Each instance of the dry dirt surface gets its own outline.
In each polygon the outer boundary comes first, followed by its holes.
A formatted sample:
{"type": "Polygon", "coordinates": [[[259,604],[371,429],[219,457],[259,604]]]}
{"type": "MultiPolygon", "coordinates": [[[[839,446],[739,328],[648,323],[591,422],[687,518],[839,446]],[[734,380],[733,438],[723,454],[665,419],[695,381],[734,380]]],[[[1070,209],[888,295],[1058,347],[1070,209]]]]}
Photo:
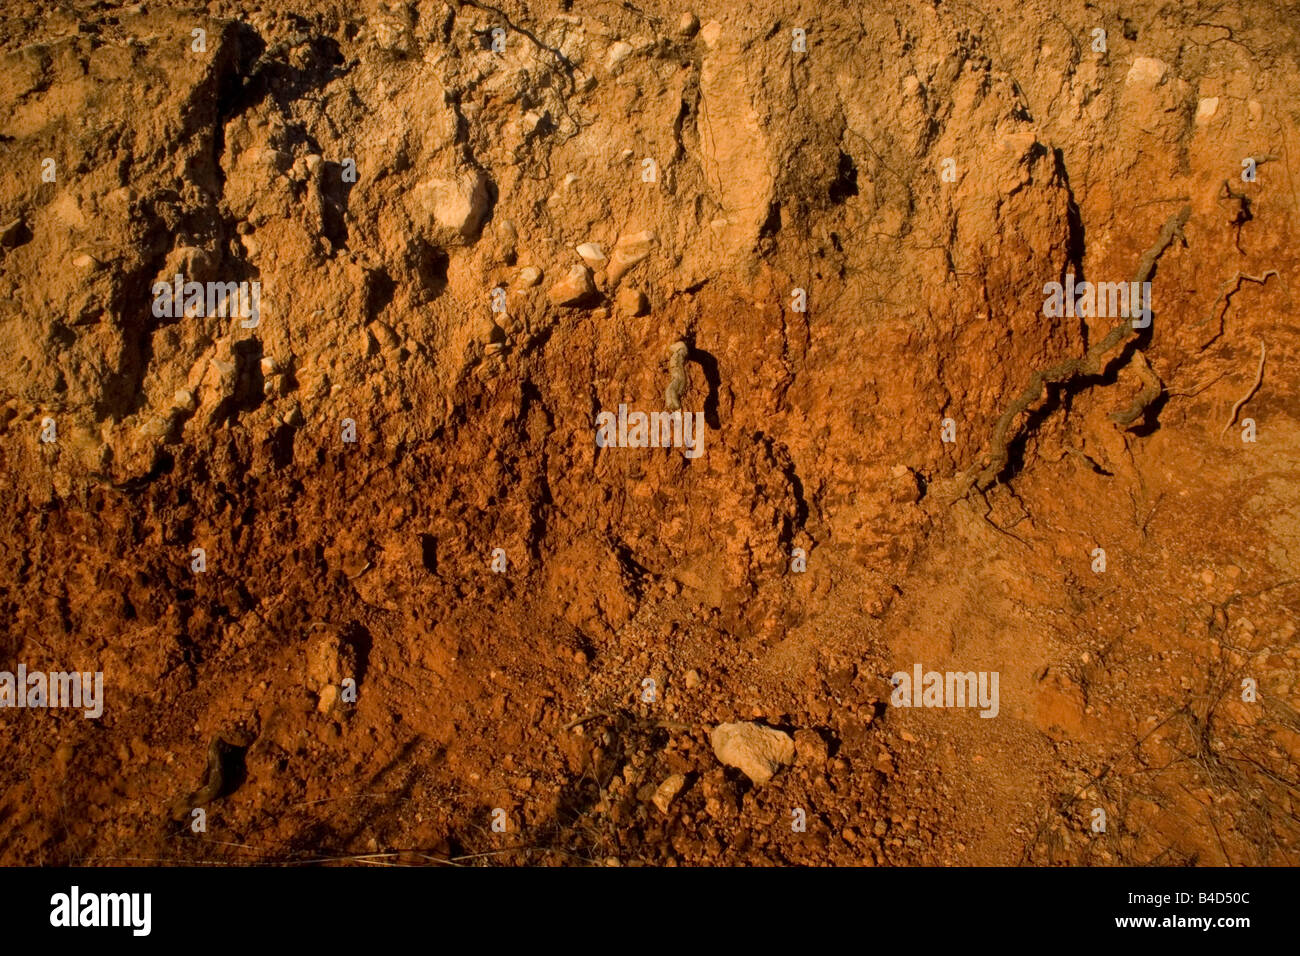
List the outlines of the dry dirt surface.
{"type": "Polygon", "coordinates": [[[1294,10],[1277,2],[751,2],[742,3],[293,0],[196,4],[7,0],[0,15],[0,630],[0,864],[372,862],[479,865],[1300,864],[1300,252],[1300,42],[1294,10]],[[77,706],[33,674],[102,674],[101,699],[77,706]],[[639,416],[678,405],[681,430],[641,448],[639,416]],[[1149,282],[1149,312],[1125,305],[1115,283],[1149,282]]]}

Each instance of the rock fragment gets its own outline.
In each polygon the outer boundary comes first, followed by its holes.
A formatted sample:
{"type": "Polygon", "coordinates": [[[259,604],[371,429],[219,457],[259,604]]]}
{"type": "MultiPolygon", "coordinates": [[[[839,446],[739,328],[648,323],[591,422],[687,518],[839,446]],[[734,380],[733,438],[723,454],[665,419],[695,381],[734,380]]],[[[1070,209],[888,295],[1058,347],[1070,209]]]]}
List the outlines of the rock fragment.
{"type": "Polygon", "coordinates": [[[686,779],[683,774],[678,773],[670,776],[663,781],[656,790],[651,800],[661,812],[667,815],[672,802],[685,786],[686,779]]]}
{"type": "Polygon", "coordinates": [[[508,265],[513,265],[517,258],[518,233],[516,225],[512,220],[507,219],[502,221],[497,228],[498,244],[498,252],[502,259],[508,265]]]}
{"type": "Polygon", "coordinates": [[[619,40],[611,45],[608,52],[606,62],[606,68],[611,71],[615,70],[633,51],[632,45],[624,41],[619,40]]]}
{"type": "Polygon", "coordinates": [[[189,389],[181,388],[174,393],[172,407],[187,413],[191,413],[195,411],[197,404],[196,396],[193,391],[189,389]]]}
{"type": "Polygon", "coordinates": [[[648,257],[657,237],[653,231],[645,231],[619,237],[611,255],[606,273],[609,286],[615,286],[634,267],[648,257]]]}
{"type": "Polygon", "coordinates": [[[575,306],[584,304],[594,296],[596,291],[589,269],[584,265],[576,265],[548,291],[548,297],[556,306],[575,306]]]}
{"type": "Polygon", "coordinates": [[[357,665],[357,655],[354,647],[343,639],[332,626],[325,633],[316,635],[308,644],[306,668],[307,688],[318,695],[317,710],[322,713],[329,713],[338,701],[342,681],[347,678],[355,678],[357,665]]]}
{"type": "Polygon", "coordinates": [[[577,252],[591,270],[598,270],[604,267],[608,260],[600,244],[589,242],[576,247],[577,252]]]}
{"type": "Polygon", "coordinates": [[[476,239],[489,205],[488,178],[482,170],[469,170],[451,179],[431,179],[415,187],[414,195],[420,215],[433,230],[432,239],[443,245],[468,244],[476,239]]]}
{"type": "Polygon", "coordinates": [[[526,266],[520,270],[516,277],[516,283],[519,288],[527,288],[535,286],[540,282],[542,275],[541,270],[534,266],[526,266]]]}
{"type": "Polygon", "coordinates": [[[1141,87],[1153,88],[1163,81],[1166,75],[1168,68],[1167,64],[1158,59],[1146,57],[1136,57],[1125,79],[1125,85],[1137,85],[1141,87]]]}
{"type": "Polygon", "coordinates": [[[533,109],[524,114],[521,120],[521,128],[526,139],[545,132],[552,127],[549,111],[538,112],[533,109]]]}
{"type": "Polygon", "coordinates": [[[793,764],[795,757],[795,743],[789,735],[781,731],[750,722],[737,722],[717,725],[710,734],[710,741],[716,756],[723,764],[739,769],[757,785],[765,785],[781,767],[793,764]]]}

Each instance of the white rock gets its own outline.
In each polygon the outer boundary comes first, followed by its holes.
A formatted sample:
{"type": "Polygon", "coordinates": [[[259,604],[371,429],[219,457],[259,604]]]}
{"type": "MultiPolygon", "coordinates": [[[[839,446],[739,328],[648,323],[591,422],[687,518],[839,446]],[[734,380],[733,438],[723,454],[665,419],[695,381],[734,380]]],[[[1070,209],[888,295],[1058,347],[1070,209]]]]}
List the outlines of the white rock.
{"type": "Polygon", "coordinates": [[[1211,97],[1199,99],[1195,120],[1197,125],[1205,125],[1213,118],[1217,111],[1219,103],[1219,97],[1211,97]]]}
{"type": "Polygon", "coordinates": [[[610,286],[614,286],[635,266],[648,257],[658,237],[652,230],[620,236],[615,245],[607,270],[607,281],[610,286]]]}
{"type": "Polygon", "coordinates": [[[544,122],[549,119],[549,113],[539,113],[535,111],[528,111],[522,116],[521,125],[525,136],[532,136],[544,122]]]}
{"type": "Polygon", "coordinates": [[[575,247],[577,252],[591,269],[598,270],[603,267],[608,260],[601,246],[597,243],[588,242],[575,247]]]}
{"type": "Polygon", "coordinates": [[[497,250],[499,255],[509,264],[513,265],[514,261],[517,256],[518,236],[517,227],[512,220],[506,219],[495,224],[495,232],[497,239],[497,250]]]}
{"type": "Polygon", "coordinates": [[[715,755],[723,764],[739,769],[757,785],[765,785],[779,769],[794,762],[796,749],[793,739],[782,731],[748,722],[740,722],[717,725],[709,735],[715,755]]]}
{"type": "Polygon", "coordinates": [[[655,791],[652,801],[659,810],[666,815],[672,802],[683,788],[686,782],[685,776],[681,774],[673,774],[664,780],[655,791]]]}
{"type": "Polygon", "coordinates": [[[435,227],[435,239],[445,244],[457,244],[474,241],[488,208],[488,178],[482,170],[468,170],[452,179],[431,179],[415,187],[414,196],[418,209],[422,210],[429,224],[435,227]]]}
{"type": "Polygon", "coordinates": [[[1125,85],[1136,85],[1148,88],[1153,88],[1163,81],[1168,68],[1164,62],[1158,59],[1145,57],[1136,57],[1125,79],[1125,85]]]}
{"type": "Polygon", "coordinates": [[[612,71],[628,57],[633,51],[632,45],[623,41],[617,41],[610,46],[606,60],[606,69],[612,71]]]}
{"type": "Polygon", "coordinates": [[[170,421],[162,416],[153,415],[146,422],[137,429],[137,434],[146,439],[161,439],[166,435],[170,427],[170,421]]]}
{"type": "Polygon", "coordinates": [[[540,281],[542,276],[541,270],[533,266],[528,266],[521,269],[517,275],[517,285],[522,288],[532,287],[537,285],[540,281]]]}

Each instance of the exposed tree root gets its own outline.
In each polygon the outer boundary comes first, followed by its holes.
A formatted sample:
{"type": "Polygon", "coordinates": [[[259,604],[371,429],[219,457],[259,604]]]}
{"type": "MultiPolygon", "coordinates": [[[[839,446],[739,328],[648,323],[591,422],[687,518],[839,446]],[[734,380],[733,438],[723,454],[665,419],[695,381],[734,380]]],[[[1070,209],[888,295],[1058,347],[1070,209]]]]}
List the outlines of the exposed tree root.
{"type": "Polygon", "coordinates": [[[688,352],[688,346],[682,341],[676,341],[669,348],[671,379],[665,393],[666,408],[670,411],[678,411],[681,407],[681,397],[686,388],[687,382],[685,370],[685,362],[688,352]]]}
{"type": "Polygon", "coordinates": [[[1159,398],[1163,390],[1163,384],[1150,365],[1141,351],[1134,351],[1134,359],[1139,377],[1143,383],[1143,387],[1128,410],[1110,413],[1110,419],[1122,425],[1128,426],[1139,419],[1150,404],[1159,398]]]}
{"type": "MultiPolygon", "coordinates": [[[[1223,333],[1223,320],[1226,315],[1229,300],[1240,288],[1243,281],[1249,281],[1263,285],[1269,277],[1280,277],[1276,269],[1269,269],[1257,277],[1242,272],[1238,272],[1223,283],[1211,309],[1210,314],[1192,327],[1199,328],[1215,317],[1220,301],[1224,302],[1223,312],[1218,315],[1220,323],[1219,329],[1214,338],[1223,333]]],[[[1213,339],[1213,338],[1201,346],[1202,351],[1213,339]]]]}
{"type": "Polygon", "coordinates": [[[1241,408],[1252,398],[1262,383],[1265,360],[1265,343],[1261,340],[1261,348],[1256,377],[1250,388],[1234,405],[1231,410],[1229,419],[1222,430],[1221,435],[1226,433],[1236,421],[1241,408]]]}
{"type": "MultiPolygon", "coordinates": [[[[974,488],[982,491],[996,482],[1009,461],[1009,446],[1020,434],[1015,428],[1018,417],[1041,399],[1048,384],[1062,384],[1080,376],[1095,376],[1103,371],[1103,357],[1136,334],[1130,318],[1126,318],[1112,328],[1106,336],[1091,346],[1083,356],[1067,360],[1047,369],[1034,371],[1026,388],[997,420],[989,444],[989,451],[974,464],[958,482],[954,502],[963,498],[974,488]]],[[[1182,238],[1182,230],[1190,216],[1191,206],[1185,206],[1165,222],[1155,243],[1142,256],[1132,282],[1139,283],[1149,281],[1159,258],[1176,238],[1182,238]]],[[[1136,403],[1137,412],[1130,421],[1135,419],[1159,393],[1144,402],[1141,398],[1149,392],[1149,383],[1136,403]]],[[[1151,377],[1159,390],[1159,380],[1151,372],[1151,377]]],[[[1142,365],[1150,372],[1144,359],[1142,365]]],[[[1131,409],[1119,415],[1128,415],[1131,409]]]]}

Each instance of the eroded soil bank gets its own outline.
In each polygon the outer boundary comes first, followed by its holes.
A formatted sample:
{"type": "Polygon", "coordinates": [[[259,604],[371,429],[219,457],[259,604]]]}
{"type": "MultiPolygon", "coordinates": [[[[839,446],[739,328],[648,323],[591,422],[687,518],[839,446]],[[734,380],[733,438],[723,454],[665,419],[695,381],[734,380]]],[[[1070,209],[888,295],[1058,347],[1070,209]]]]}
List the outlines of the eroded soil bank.
{"type": "Polygon", "coordinates": [[[103,715],[53,708],[0,709],[6,764],[0,824],[3,863],[298,861],[400,852],[407,862],[576,863],[1299,863],[1300,404],[1297,400],[1300,45],[1292,16],[1271,4],[895,3],[602,4],[356,3],[17,3],[0,15],[0,670],[103,671],[103,715]],[[1048,386],[1009,421],[990,481],[962,482],[995,461],[998,422],[1039,372],[1086,354],[1117,323],[1118,289],[1149,267],[1151,320],[1091,371],[1048,386]],[[674,342],[686,343],[681,409],[703,423],[694,447],[599,447],[598,415],[665,411],[674,342]],[[712,728],[743,720],[787,731],[796,755],[761,787],[714,755],[712,728]],[[892,706],[892,676],[920,672],[998,674],[994,708],[892,706]],[[1051,282],[1102,292],[1061,316],[1043,314],[1051,282]],[[213,308],[239,285],[256,310],[213,308]]]}

